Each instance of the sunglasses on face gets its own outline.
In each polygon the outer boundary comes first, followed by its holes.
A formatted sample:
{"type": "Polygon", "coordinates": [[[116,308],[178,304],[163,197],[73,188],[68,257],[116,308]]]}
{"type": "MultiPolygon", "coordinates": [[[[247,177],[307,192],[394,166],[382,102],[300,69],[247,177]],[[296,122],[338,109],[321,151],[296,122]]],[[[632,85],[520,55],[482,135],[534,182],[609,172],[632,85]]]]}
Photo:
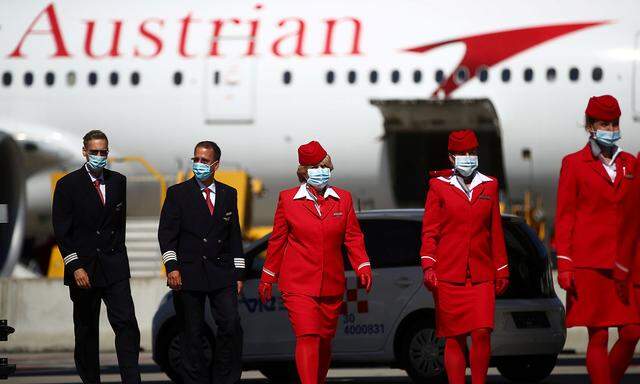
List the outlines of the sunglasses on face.
{"type": "Polygon", "coordinates": [[[103,149],[101,150],[86,150],[86,151],[89,155],[100,156],[107,156],[109,152],[109,150],[107,149],[103,149]]]}

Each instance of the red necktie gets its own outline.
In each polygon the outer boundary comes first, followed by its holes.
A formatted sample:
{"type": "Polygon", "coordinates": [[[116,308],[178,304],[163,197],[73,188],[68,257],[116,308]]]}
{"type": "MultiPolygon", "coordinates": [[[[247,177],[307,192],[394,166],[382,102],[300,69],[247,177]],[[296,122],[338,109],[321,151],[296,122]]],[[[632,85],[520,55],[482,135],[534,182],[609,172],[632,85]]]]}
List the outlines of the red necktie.
{"type": "Polygon", "coordinates": [[[205,188],[204,191],[206,194],[206,203],[209,209],[211,215],[213,215],[214,211],[214,206],[210,196],[211,192],[212,191],[208,188],[205,188]]]}
{"type": "Polygon", "coordinates": [[[99,196],[100,200],[103,206],[105,204],[105,200],[100,187],[100,181],[101,180],[97,179],[94,181],[94,185],[96,189],[99,196]]]}

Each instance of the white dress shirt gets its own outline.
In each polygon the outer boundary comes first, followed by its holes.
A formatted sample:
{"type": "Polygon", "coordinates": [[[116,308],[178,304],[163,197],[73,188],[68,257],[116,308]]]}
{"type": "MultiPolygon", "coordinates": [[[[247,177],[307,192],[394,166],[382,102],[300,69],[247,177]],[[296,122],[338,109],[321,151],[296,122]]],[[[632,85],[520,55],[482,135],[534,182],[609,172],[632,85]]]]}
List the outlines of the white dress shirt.
{"type": "Polygon", "coordinates": [[[85,164],[85,168],[91,179],[91,182],[95,184],[95,180],[100,180],[100,190],[104,199],[105,204],[106,202],[106,188],[104,182],[104,176],[102,172],[98,178],[97,178],[91,173],[88,167],[89,166],[85,164]]]}
{"type": "Polygon", "coordinates": [[[204,185],[201,181],[196,178],[197,181],[200,188],[202,192],[203,197],[206,201],[207,197],[207,194],[211,194],[211,201],[213,206],[215,207],[215,198],[216,194],[215,181],[212,182],[208,187],[204,185]]]}

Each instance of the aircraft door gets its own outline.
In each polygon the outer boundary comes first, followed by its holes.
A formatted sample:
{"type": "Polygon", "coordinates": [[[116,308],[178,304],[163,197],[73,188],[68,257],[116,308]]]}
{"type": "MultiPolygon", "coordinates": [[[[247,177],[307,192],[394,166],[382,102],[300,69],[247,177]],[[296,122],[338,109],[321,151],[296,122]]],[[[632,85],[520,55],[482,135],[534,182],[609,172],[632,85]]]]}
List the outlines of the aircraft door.
{"type": "Polygon", "coordinates": [[[205,121],[209,124],[249,124],[253,122],[255,116],[256,100],[256,83],[257,61],[255,57],[245,55],[250,40],[245,37],[229,37],[227,38],[219,38],[218,45],[220,52],[218,56],[208,57],[205,63],[204,85],[205,91],[205,121]]]}

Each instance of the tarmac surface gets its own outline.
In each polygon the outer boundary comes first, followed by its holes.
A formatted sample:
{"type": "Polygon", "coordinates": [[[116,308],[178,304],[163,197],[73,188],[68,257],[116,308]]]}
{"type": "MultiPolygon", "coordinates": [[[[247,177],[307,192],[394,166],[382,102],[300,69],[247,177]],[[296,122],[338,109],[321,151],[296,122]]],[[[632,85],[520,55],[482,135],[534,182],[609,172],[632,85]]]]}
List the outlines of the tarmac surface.
{"type": "MultiPolygon", "coordinates": [[[[9,358],[9,363],[18,365],[16,373],[5,382],[10,383],[35,383],[44,384],[81,383],[75,372],[72,352],[62,353],[38,353],[0,354],[9,358]]],[[[383,384],[406,383],[411,382],[403,370],[386,368],[369,368],[339,368],[330,370],[328,382],[345,384],[352,383],[383,384]]],[[[586,370],[584,366],[585,360],[583,355],[561,355],[557,365],[551,376],[542,383],[551,384],[562,384],[585,383],[589,382],[586,370]]],[[[140,359],[142,372],[143,383],[170,383],[168,378],[152,360],[150,353],[143,352],[140,359]]],[[[120,381],[115,353],[102,353],[101,358],[103,383],[116,383],[120,381]]],[[[624,384],[640,383],[640,356],[637,356],[622,382],[624,384]]],[[[245,371],[242,376],[242,383],[251,384],[268,383],[264,376],[257,371],[245,371]]],[[[507,379],[502,378],[496,368],[490,368],[488,383],[509,383],[507,379]]]]}

